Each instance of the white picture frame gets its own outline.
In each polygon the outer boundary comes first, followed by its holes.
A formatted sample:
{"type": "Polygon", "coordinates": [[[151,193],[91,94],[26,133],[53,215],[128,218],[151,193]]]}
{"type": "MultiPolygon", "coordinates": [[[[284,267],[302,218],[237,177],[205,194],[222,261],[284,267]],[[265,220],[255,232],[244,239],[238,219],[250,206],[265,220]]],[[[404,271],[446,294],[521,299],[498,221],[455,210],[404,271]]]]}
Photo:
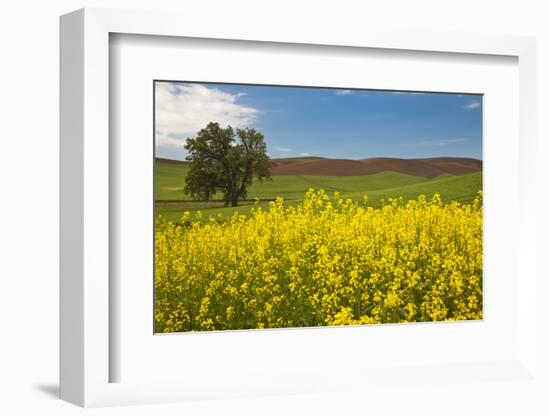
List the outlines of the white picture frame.
{"type": "Polygon", "coordinates": [[[264,25],[263,30],[237,34],[231,22],[209,26],[199,19],[181,24],[182,18],[176,14],[93,9],[83,9],[61,17],[61,322],[60,356],[61,364],[61,398],[83,407],[193,400],[197,398],[235,397],[269,394],[319,392],[345,389],[353,385],[376,385],[377,379],[396,388],[398,384],[391,378],[409,376],[433,382],[441,375],[477,384],[484,380],[484,372],[504,373],[506,380],[521,384],[528,380],[535,388],[539,378],[536,359],[537,337],[536,270],[535,266],[536,218],[526,210],[532,200],[535,170],[535,91],[535,39],[528,37],[501,35],[363,30],[360,35],[349,33],[328,34],[323,31],[298,32],[280,29],[277,25],[264,25]],[[520,174],[519,180],[521,200],[518,219],[517,270],[523,270],[517,295],[518,354],[500,362],[483,361],[463,364],[443,363],[439,366],[430,365],[403,372],[386,368],[350,372],[345,369],[336,369],[320,378],[318,374],[300,375],[284,373],[267,380],[244,380],[228,389],[231,378],[221,375],[215,382],[205,377],[172,382],[111,382],[109,367],[116,358],[110,348],[110,284],[109,279],[111,263],[109,248],[110,222],[109,196],[111,161],[109,157],[109,36],[114,33],[313,45],[330,45],[337,47],[375,48],[460,54],[504,55],[518,58],[519,69],[519,100],[520,174]]]}

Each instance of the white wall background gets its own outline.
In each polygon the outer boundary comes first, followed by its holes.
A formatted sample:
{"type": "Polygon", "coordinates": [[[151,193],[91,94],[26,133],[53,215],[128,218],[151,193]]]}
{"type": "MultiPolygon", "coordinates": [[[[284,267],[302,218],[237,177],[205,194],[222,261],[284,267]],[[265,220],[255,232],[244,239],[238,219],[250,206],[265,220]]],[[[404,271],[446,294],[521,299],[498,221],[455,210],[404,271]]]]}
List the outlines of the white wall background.
{"type": "MultiPolygon", "coordinates": [[[[236,21],[235,26],[261,25],[263,21],[279,21],[282,30],[289,25],[298,25],[306,30],[309,25],[326,27],[327,32],[353,27],[359,32],[362,26],[374,24],[379,25],[447,30],[536,35],[538,43],[538,72],[539,188],[541,192],[537,209],[541,215],[546,213],[549,174],[548,169],[550,126],[550,32],[548,2],[531,0],[465,0],[454,2],[437,0],[337,1],[230,1],[108,0],[68,1],[8,0],[2,4],[0,15],[0,144],[0,182],[2,198],[0,202],[0,319],[2,331],[0,345],[0,413],[7,415],[30,414],[75,414],[83,411],[56,399],[58,378],[58,63],[58,16],[81,7],[108,7],[142,9],[179,10],[192,19],[213,15],[236,21]]],[[[99,415],[147,414],[158,411],[168,414],[361,414],[393,414],[404,403],[388,391],[387,408],[373,410],[369,406],[369,396],[359,397],[344,392],[326,395],[189,403],[185,404],[92,410],[99,415]]],[[[549,410],[548,402],[544,409],[528,398],[537,393],[526,391],[516,395],[515,387],[502,384],[500,400],[490,402],[467,386],[456,385],[457,395],[453,402],[440,402],[435,385],[433,396],[414,399],[407,408],[409,414],[543,414],[549,410]]],[[[540,215],[539,257],[544,260],[548,252],[549,221],[540,215]]],[[[542,334],[548,348],[550,323],[542,334]]],[[[541,355],[544,365],[548,365],[547,353],[541,355]]],[[[549,283],[538,289],[548,293],[549,283]]],[[[548,268],[541,260],[538,265],[547,272],[548,268]]]]}

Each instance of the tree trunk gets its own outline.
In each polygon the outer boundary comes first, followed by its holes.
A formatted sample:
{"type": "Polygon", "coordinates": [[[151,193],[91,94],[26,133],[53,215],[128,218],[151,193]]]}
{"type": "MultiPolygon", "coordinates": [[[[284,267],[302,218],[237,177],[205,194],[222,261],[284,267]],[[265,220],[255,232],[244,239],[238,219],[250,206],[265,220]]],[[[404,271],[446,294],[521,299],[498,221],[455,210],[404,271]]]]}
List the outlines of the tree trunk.
{"type": "Polygon", "coordinates": [[[231,206],[234,207],[238,206],[238,197],[237,195],[233,195],[231,199],[231,206]]]}

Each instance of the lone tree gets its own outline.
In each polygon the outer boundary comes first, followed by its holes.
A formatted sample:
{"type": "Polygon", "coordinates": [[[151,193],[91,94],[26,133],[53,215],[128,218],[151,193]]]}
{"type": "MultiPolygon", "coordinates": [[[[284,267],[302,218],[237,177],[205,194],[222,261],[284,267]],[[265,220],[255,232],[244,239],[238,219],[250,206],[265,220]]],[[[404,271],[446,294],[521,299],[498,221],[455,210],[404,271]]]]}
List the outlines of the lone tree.
{"type": "Polygon", "coordinates": [[[263,134],[252,128],[236,129],[236,134],[232,127],[221,128],[219,124],[210,122],[206,127],[199,131],[195,138],[188,138],[185,147],[189,154],[186,159],[191,162],[190,170],[185,179],[185,192],[195,199],[208,200],[218,191],[223,194],[224,206],[238,206],[238,200],[246,198],[247,194],[247,189],[252,183],[254,176],[259,180],[270,178],[270,165],[269,158],[266,153],[266,145],[263,134]]]}

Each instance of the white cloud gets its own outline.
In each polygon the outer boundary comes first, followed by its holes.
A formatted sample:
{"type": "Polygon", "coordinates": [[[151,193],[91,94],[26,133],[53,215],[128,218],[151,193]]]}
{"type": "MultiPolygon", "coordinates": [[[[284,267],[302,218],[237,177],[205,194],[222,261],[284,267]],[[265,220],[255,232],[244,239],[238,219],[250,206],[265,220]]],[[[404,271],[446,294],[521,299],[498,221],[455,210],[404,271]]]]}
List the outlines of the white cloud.
{"type": "Polygon", "coordinates": [[[276,147],[276,151],[277,150],[281,152],[292,152],[293,150],[294,149],[283,147],[276,147]]]}
{"type": "Polygon", "coordinates": [[[158,82],[155,87],[155,134],[157,147],[183,147],[187,138],[193,136],[210,122],[217,122],[223,127],[230,125],[235,128],[251,126],[259,115],[259,110],[243,105],[238,102],[244,93],[231,94],[213,87],[209,87],[199,84],[193,84],[158,82]]]}
{"type": "Polygon", "coordinates": [[[300,153],[300,156],[305,156],[303,157],[311,156],[311,154],[306,152],[302,152],[304,153],[300,153]]]}
{"type": "Polygon", "coordinates": [[[481,104],[479,101],[472,101],[472,102],[462,107],[465,109],[470,110],[478,108],[482,105],[481,104]]]}
{"type": "Polygon", "coordinates": [[[340,89],[335,91],[335,95],[340,96],[349,95],[353,94],[353,91],[351,90],[346,90],[340,89]]]}

